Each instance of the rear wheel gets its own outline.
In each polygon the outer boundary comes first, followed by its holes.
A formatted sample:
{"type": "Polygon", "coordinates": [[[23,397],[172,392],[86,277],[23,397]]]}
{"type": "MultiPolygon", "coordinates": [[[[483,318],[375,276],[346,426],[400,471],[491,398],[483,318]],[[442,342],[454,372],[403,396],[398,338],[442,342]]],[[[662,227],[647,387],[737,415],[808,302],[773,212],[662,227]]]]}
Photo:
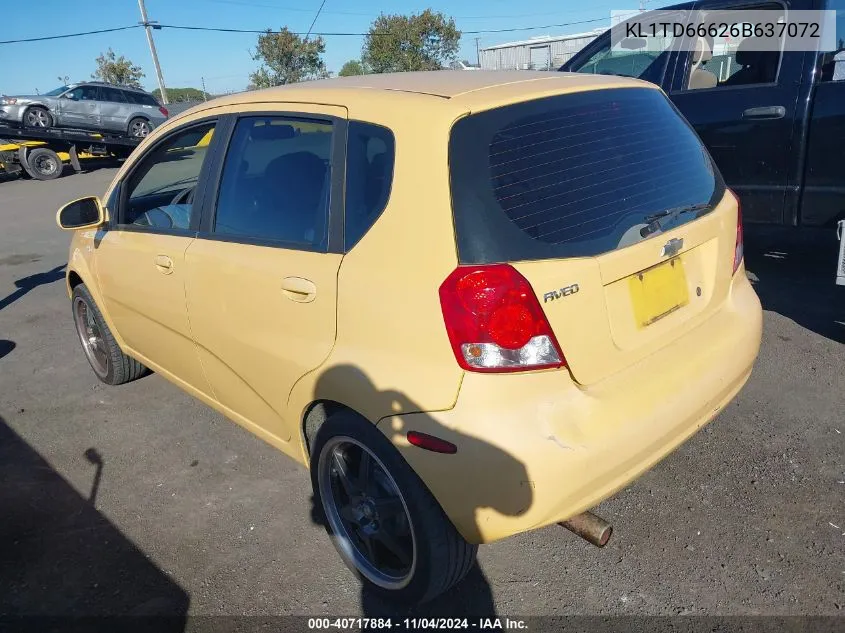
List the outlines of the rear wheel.
{"type": "Polygon", "coordinates": [[[316,506],[323,510],[326,529],[344,562],[373,591],[389,599],[409,603],[425,602],[448,590],[465,576],[474,563],[477,547],[466,542],[458,533],[429,491],[388,440],[369,422],[350,412],[341,412],[330,417],[320,428],[313,443],[311,470],[316,506]]]}
{"type": "Polygon", "coordinates": [[[129,122],[128,131],[129,136],[136,138],[144,138],[151,132],[152,128],[148,120],[138,117],[136,117],[129,122]]]}
{"type": "Polygon", "coordinates": [[[44,128],[49,128],[54,126],[54,119],[50,113],[46,108],[39,106],[34,106],[27,109],[24,114],[23,119],[24,125],[29,127],[44,128]]]}
{"type": "Polygon", "coordinates": [[[86,286],[82,284],[75,286],[72,295],[72,307],[74,323],[86,357],[98,378],[107,384],[118,385],[131,381],[144,375],[147,371],[146,367],[122,352],[86,286]]]}
{"type": "Polygon", "coordinates": [[[39,147],[30,151],[27,155],[27,161],[29,168],[29,173],[35,178],[41,180],[51,180],[59,177],[62,173],[64,165],[62,161],[56,152],[48,148],[39,147]]]}

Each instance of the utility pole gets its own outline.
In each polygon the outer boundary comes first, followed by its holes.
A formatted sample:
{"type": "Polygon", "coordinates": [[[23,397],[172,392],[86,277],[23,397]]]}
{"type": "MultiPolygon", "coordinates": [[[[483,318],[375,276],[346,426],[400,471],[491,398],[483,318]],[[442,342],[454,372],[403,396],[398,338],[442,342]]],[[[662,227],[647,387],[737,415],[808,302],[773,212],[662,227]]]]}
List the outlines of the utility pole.
{"type": "Polygon", "coordinates": [[[159,26],[154,26],[148,19],[145,7],[144,0],[138,0],[138,3],[142,19],[141,24],[144,25],[149,46],[157,77],[158,82],[161,95],[162,104],[168,104],[168,100],[165,86],[152,34],[152,28],[162,28],[159,26]]]}
{"type": "Polygon", "coordinates": [[[478,37],[475,38],[477,57],[477,64],[479,68],[479,70],[481,66],[480,61],[479,38],[478,37]]]}
{"type": "Polygon", "coordinates": [[[207,102],[207,94],[206,87],[204,79],[204,77],[201,77],[201,81],[203,93],[203,100],[207,102]]]}

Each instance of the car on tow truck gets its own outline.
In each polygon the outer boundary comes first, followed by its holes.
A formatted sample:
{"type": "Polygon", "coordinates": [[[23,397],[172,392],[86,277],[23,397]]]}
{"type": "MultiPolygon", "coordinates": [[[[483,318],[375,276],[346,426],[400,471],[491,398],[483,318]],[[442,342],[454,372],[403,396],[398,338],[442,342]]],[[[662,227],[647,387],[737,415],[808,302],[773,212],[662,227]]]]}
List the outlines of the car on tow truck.
{"type": "Polygon", "coordinates": [[[0,96],[0,124],[16,124],[32,128],[78,128],[121,133],[137,138],[144,138],[155,128],[167,120],[169,113],[152,95],[138,88],[114,85],[101,82],[82,82],[59,87],[42,95],[12,96],[0,96]]]}

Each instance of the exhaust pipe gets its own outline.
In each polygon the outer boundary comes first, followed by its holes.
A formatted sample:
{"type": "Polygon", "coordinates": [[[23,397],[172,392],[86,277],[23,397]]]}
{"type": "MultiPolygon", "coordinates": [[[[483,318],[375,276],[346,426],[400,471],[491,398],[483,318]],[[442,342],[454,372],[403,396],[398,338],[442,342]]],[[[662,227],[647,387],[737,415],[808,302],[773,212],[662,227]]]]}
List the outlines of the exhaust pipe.
{"type": "Polygon", "coordinates": [[[606,545],[609,540],[613,530],[612,525],[600,517],[590,512],[586,511],[558,524],[598,547],[602,547],[606,545]]]}

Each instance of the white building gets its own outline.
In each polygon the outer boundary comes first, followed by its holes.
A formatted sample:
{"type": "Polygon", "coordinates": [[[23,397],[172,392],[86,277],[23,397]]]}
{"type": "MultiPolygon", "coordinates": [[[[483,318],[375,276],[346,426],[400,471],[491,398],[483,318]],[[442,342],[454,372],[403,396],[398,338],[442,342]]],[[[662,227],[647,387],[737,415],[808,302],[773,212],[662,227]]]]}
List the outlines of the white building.
{"type": "Polygon", "coordinates": [[[588,32],[568,35],[535,37],[525,40],[501,44],[480,49],[479,56],[481,70],[555,70],[568,60],[607,29],[601,28],[588,32]]]}

